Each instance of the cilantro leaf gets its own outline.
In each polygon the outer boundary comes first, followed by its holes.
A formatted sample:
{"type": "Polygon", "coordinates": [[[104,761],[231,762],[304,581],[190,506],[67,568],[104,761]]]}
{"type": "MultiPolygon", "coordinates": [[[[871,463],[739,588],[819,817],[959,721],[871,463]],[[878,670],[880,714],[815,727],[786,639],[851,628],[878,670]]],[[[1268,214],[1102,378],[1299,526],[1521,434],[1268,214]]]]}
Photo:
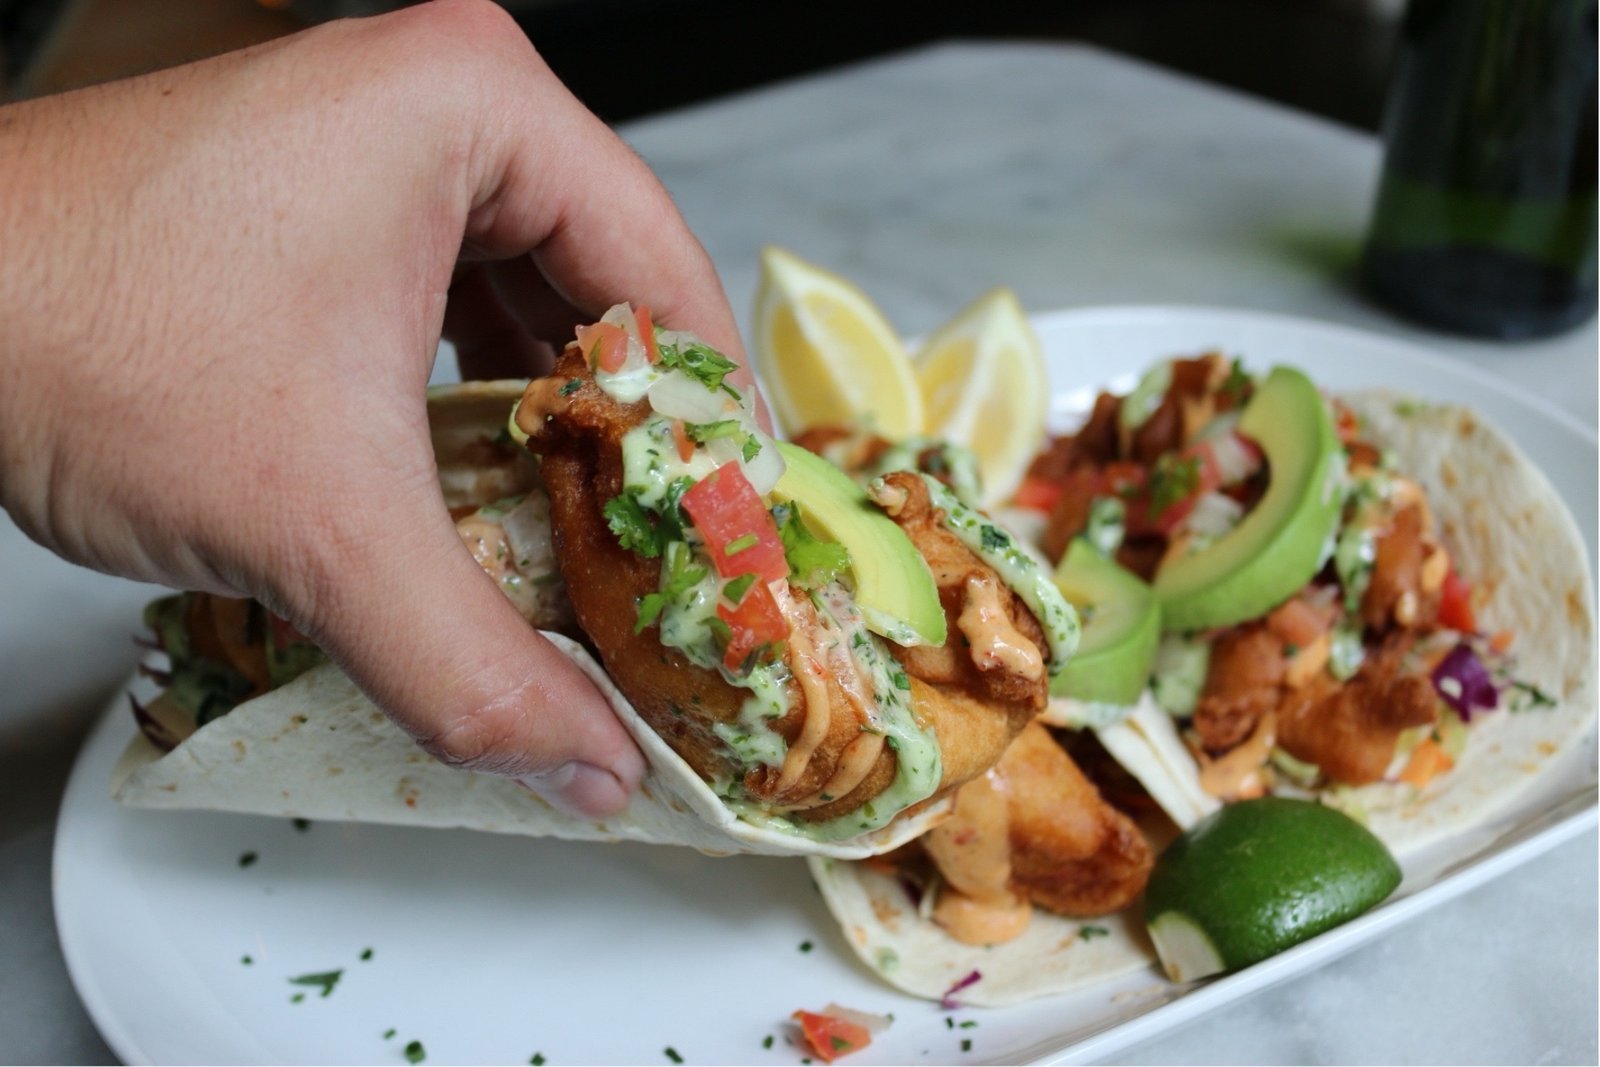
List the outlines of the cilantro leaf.
{"type": "Polygon", "coordinates": [[[723,389],[723,379],[737,368],[737,364],[710,347],[699,343],[687,342],[680,345],[662,346],[660,350],[660,363],[662,367],[679,370],[700,382],[709,390],[723,389]]]}
{"type": "Polygon", "coordinates": [[[734,436],[742,432],[740,421],[733,419],[725,419],[707,423],[685,423],[685,432],[690,439],[699,443],[705,443],[712,440],[734,436]]]}
{"type": "Polygon", "coordinates": [[[1166,453],[1160,457],[1152,470],[1149,481],[1150,503],[1150,515],[1152,519],[1159,517],[1167,508],[1189,497],[1199,488],[1200,464],[1198,457],[1181,458],[1174,453],[1166,453]]]}
{"type": "Polygon", "coordinates": [[[343,968],[326,972],[310,973],[290,978],[289,982],[294,985],[319,987],[321,997],[329,997],[343,975],[343,968]]]}
{"type": "Polygon", "coordinates": [[[821,540],[803,524],[799,502],[790,501],[779,505],[772,512],[779,529],[781,542],[795,582],[804,587],[813,588],[825,585],[850,568],[851,560],[847,549],[840,543],[821,540]]]}
{"type": "Polygon", "coordinates": [[[741,602],[745,594],[756,579],[756,574],[746,573],[730,580],[723,586],[723,596],[732,604],[736,606],[741,602]]]}
{"type": "Polygon", "coordinates": [[[661,574],[661,589],[640,599],[634,632],[639,633],[658,619],[665,608],[704,579],[709,572],[707,567],[695,564],[692,550],[684,541],[674,540],[666,544],[661,574]]]}
{"type": "Polygon", "coordinates": [[[617,537],[623,548],[631,550],[646,558],[655,558],[661,554],[661,539],[649,513],[632,495],[625,493],[613,498],[603,506],[602,511],[610,529],[617,537]]]}

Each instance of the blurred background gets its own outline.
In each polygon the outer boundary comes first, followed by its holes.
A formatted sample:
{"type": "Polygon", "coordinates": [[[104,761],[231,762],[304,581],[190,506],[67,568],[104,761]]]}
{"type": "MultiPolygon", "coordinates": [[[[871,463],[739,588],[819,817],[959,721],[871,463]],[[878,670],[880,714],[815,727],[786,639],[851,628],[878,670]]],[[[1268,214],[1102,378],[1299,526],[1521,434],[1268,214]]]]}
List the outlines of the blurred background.
{"type": "MultiPolygon", "coordinates": [[[[508,0],[506,5],[567,85],[603,118],[614,123],[860,59],[951,37],[1056,39],[1087,42],[1372,131],[1377,128],[1404,0],[990,0],[956,3],[921,0],[806,0],[788,3],[747,0],[508,0]]],[[[378,12],[402,5],[384,0],[0,0],[0,96],[17,100],[158,69],[260,42],[326,19],[378,12]]]]}

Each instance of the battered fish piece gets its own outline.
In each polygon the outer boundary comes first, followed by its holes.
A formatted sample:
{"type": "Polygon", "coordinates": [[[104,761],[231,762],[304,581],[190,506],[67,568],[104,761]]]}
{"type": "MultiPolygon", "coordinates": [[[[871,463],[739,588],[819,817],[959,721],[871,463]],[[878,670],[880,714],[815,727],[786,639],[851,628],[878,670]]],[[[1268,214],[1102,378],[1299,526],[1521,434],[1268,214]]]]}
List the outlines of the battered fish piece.
{"type": "Polygon", "coordinates": [[[1143,891],[1154,861],[1151,847],[1130,818],[1109,804],[1041,723],[1028,725],[994,768],[958,791],[953,817],[927,833],[920,843],[945,883],[933,915],[953,938],[972,944],[995,944],[1018,936],[1027,926],[1032,905],[1075,918],[1097,916],[1122,910],[1143,891]]]}
{"type": "MultiPolygon", "coordinates": [[[[750,692],[663,642],[654,625],[639,625],[640,604],[661,585],[662,564],[620,544],[604,509],[624,492],[623,439],[654,415],[648,400],[623,404],[601,388],[581,347],[567,348],[550,377],[531,384],[518,411],[518,427],[528,435],[528,447],[542,457],[541,474],[549,494],[556,557],[578,622],[616,683],[652,728],[707,782],[739,780],[749,798],[798,822],[825,822],[859,810],[895,783],[900,752],[878,728],[874,694],[832,612],[820,612],[813,591],[783,580],[769,584],[789,635],[776,654],[787,670],[782,684],[788,709],[768,725],[784,741],[784,756],[754,764],[731,753],[727,737],[738,728],[750,692]]],[[[1043,631],[1030,612],[975,553],[938,527],[921,480],[909,475],[903,491],[911,503],[896,520],[933,565],[950,634],[944,647],[907,649],[884,642],[904,667],[915,723],[936,735],[942,770],[932,800],[990,768],[1047,699],[1043,631]],[[974,656],[981,643],[992,655],[981,664],[974,656]]]]}

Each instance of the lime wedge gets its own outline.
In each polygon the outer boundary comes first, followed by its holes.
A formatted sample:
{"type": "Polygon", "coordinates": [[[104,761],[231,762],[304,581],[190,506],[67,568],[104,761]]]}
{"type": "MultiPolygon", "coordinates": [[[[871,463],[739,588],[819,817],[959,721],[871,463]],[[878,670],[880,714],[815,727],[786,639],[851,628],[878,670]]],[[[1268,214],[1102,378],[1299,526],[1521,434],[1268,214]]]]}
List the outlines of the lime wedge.
{"type": "Polygon", "coordinates": [[[1400,868],[1381,841],[1344,813],[1311,801],[1266,797],[1228,805],[1187,830],[1158,859],[1145,892],[1148,930],[1170,979],[1184,982],[1248,966],[1358,916],[1386,898],[1402,880],[1400,868]]]}

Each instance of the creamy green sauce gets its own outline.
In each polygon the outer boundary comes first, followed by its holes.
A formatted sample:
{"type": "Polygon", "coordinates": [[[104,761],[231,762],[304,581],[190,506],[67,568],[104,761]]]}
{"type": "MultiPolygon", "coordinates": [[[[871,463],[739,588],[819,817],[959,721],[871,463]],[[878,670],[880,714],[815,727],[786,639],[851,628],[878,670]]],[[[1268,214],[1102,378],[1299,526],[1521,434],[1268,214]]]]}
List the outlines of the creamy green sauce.
{"type": "Polygon", "coordinates": [[[697,482],[707,477],[717,469],[717,464],[705,450],[696,448],[687,462],[680,457],[672,429],[672,420],[660,415],[653,415],[623,436],[624,490],[633,494],[641,505],[659,512],[665,507],[669,487],[680,478],[686,477],[697,482]]]}
{"type": "Polygon", "coordinates": [[[981,483],[975,454],[968,449],[937,438],[916,435],[891,445],[862,476],[865,481],[898,471],[919,472],[948,475],[956,496],[963,502],[975,508],[981,495],[981,483]],[[918,463],[922,454],[931,451],[933,455],[926,467],[918,463]]]}
{"type": "Polygon", "coordinates": [[[923,474],[933,505],[944,513],[943,525],[998,574],[1002,582],[1018,594],[1035,616],[1045,633],[1050,654],[1047,664],[1049,674],[1053,677],[1063,669],[1076,649],[1080,638],[1080,623],[1076,612],[1057,587],[1052,577],[1029,555],[1018,546],[1012,536],[983,515],[963,504],[950,489],[933,477],[923,474]]]}

